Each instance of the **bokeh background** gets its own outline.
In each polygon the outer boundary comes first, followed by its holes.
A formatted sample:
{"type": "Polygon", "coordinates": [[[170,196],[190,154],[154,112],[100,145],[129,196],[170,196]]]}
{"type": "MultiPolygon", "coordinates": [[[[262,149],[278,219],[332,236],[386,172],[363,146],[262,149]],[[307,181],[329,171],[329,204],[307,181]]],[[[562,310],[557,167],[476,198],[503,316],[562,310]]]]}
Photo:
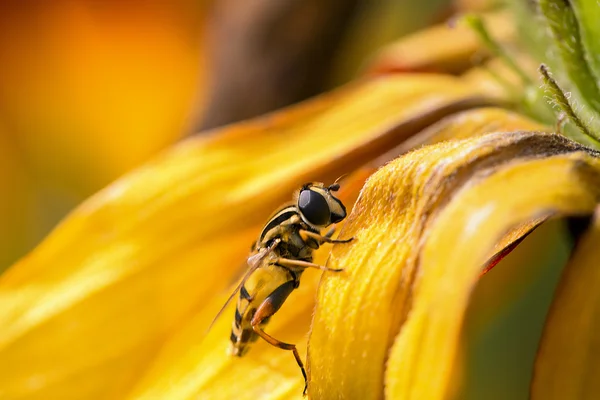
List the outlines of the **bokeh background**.
{"type": "Polygon", "coordinates": [[[180,0],[168,1],[66,0],[40,1],[0,2],[0,271],[4,270],[34,247],[71,209],[121,175],[144,162],[161,150],[188,135],[201,134],[211,128],[265,113],[345,83],[357,75],[377,49],[405,34],[443,20],[457,8],[476,5],[473,1],[452,2],[448,0],[285,0],[281,1],[255,0],[180,0]]]}

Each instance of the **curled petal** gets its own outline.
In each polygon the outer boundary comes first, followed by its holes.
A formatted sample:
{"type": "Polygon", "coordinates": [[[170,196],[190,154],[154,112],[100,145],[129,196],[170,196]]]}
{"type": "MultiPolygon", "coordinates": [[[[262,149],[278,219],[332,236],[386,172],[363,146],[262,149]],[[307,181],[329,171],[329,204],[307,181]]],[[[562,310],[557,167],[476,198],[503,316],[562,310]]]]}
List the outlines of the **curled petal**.
{"type": "MultiPolygon", "coordinates": [[[[589,181],[576,181],[581,170],[576,168],[580,159],[595,167],[598,161],[582,154],[547,159],[553,161],[548,168],[534,167],[530,158],[572,153],[582,148],[558,136],[539,133],[517,132],[489,135],[463,141],[442,143],[412,152],[386,165],[369,179],[341,234],[357,238],[352,246],[334,248],[328,266],[345,270],[340,274],[325,274],[318,293],[318,301],[309,343],[309,393],[313,398],[332,397],[370,399],[381,398],[384,381],[388,398],[437,399],[447,395],[449,371],[454,365],[461,318],[471,287],[481,273],[482,265],[494,254],[494,245],[512,228],[519,228],[526,221],[544,216],[547,208],[535,208],[538,186],[525,187],[528,178],[542,187],[568,191],[576,188],[583,198],[581,208],[592,207],[595,200],[589,181]],[[530,209],[506,218],[506,210],[499,204],[507,200],[498,190],[513,190],[512,180],[516,174],[522,180],[515,189],[528,188],[530,209]],[[470,210],[476,210],[473,197],[466,199],[467,189],[484,187],[487,182],[494,182],[477,192],[481,202],[492,202],[466,220],[470,210]],[[443,222],[446,235],[463,242],[444,245],[437,236],[443,222]],[[442,307],[452,316],[437,320],[439,314],[430,303],[448,302],[442,307]],[[489,220],[505,224],[485,232],[475,228],[489,220]],[[454,253],[466,257],[465,253],[475,258],[470,262],[455,263],[454,253]],[[565,186],[542,184],[558,177],[569,184],[565,186]],[[455,215],[454,207],[463,212],[454,224],[444,215],[455,215]],[[433,259],[435,245],[446,246],[436,255],[450,260],[433,259]],[[488,215],[497,208],[502,211],[504,220],[488,215]],[[521,159],[521,169],[510,169],[516,159],[521,159]],[[456,286],[447,284],[446,279],[457,279],[456,286]],[[537,173],[530,177],[527,169],[528,165],[537,173]],[[430,329],[422,330],[427,323],[436,324],[430,329]],[[509,183],[501,184],[501,176],[509,183]]],[[[552,196],[539,193],[542,206],[552,196]]]]}
{"type": "Polygon", "coordinates": [[[500,237],[513,227],[525,221],[547,215],[575,215],[591,212],[600,199],[600,161],[586,153],[576,153],[557,155],[543,159],[525,160],[507,165],[480,182],[464,189],[451,202],[434,223],[420,257],[420,277],[415,284],[412,308],[391,350],[386,373],[386,394],[391,398],[420,399],[450,399],[454,394],[462,365],[460,340],[465,315],[471,294],[489,250],[500,237]],[[511,191],[511,197],[502,196],[508,187],[511,191]]]}

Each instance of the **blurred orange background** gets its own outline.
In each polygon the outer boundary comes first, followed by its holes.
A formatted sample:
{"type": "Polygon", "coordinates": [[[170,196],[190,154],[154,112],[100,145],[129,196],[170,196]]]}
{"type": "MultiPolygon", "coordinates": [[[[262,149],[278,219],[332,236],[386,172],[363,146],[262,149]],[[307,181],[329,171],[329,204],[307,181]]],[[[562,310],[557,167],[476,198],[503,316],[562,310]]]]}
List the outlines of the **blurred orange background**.
{"type": "Polygon", "coordinates": [[[155,2],[40,1],[9,4],[2,3],[0,14],[0,190],[2,194],[0,206],[0,240],[2,244],[0,255],[0,270],[33,246],[75,205],[125,171],[139,164],[157,151],[189,131],[201,92],[204,70],[201,63],[202,45],[202,9],[195,1],[155,2]]]}
{"type": "Polygon", "coordinates": [[[317,1],[249,2],[240,0],[208,1],[127,1],[58,0],[54,1],[1,2],[0,14],[0,272],[32,248],[76,205],[125,172],[139,165],[163,148],[203,127],[210,127],[252,116],[295,102],[352,79],[378,47],[408,32],[442,19],[449,11],[444,0],[427,0],[427,6],[422,2],[317,1]]]}

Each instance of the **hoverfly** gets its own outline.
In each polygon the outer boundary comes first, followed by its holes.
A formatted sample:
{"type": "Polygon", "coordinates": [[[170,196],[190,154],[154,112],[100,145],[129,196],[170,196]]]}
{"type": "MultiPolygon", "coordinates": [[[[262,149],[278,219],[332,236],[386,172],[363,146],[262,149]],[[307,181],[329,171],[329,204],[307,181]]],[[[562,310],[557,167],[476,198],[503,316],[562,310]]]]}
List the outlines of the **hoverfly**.
{"type": "Polygon", "coordinates": [[[298,288],[302,272],[307,268],[340,271],[313,263],[313,252],[324,243],[349,243],[353,238],[342,240],[331,239],[334,229],[321,236],[321,230],[344,219],[346,215],[346,209],[342,202],[331,193],[339,190],[338,182],[326,187],[321,183],[309,183],[304,185],[294,194],[294,201],[284,205],[273,214],[260,232],[258,239],[253,245],[251,254],[248,259],[249,268],[239,284],[217,316],[218,317],[239,290],[239,295],[230,337],[231,344],[230,349],[232,355],[241,357],[248,351],[249,345],[260,337],[273,346],[292,352],[305,380],[304,395],[307,388],[307,375],[303,364],[295,345],[282,342],[265,332],[264,328],[272,315],[276,313],[293,290],[298,288]]]}

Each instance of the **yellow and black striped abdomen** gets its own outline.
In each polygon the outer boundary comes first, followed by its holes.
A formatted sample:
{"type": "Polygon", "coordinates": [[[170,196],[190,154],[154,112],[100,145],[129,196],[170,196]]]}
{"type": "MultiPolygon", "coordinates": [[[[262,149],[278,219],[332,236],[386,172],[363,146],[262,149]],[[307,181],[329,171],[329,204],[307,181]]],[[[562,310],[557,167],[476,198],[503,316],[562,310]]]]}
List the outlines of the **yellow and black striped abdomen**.
{"type": "MultiPolygon", "coordinates": [[[[252,328],[251,321],[259,305],[279,287],[287,282],[297,280],[290,271],[285,268],[275,265],[267,264],[260,267],[249,276],[241,288],[239,294],[230,338],[231,342],[231,354],[242,357],[249,348],[249,344],[255,341],[258,337],[252,328]]],[[[263,321],[262,326],[266,325],[267,321],[263,321]]]]}

